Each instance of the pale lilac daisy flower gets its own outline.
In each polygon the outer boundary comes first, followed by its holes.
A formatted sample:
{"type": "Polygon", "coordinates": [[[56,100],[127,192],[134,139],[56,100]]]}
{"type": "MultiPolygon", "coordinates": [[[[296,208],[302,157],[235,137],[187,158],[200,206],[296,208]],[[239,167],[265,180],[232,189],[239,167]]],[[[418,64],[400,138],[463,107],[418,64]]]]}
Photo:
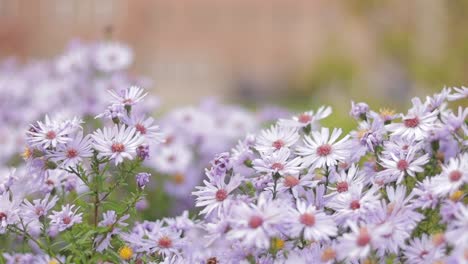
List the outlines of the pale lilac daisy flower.
{"type": "Polygon", "coordinates": [[[64,144],[72,140],[69,136],[70,131],[68,127],[62,127],[56,122],[50,119],[46,114],[44,123],[38,120],[37,125],[32,125],[30,130],[27,132],[28,136],[28,140],[32,146],[39,146],[44,148],[55,147],[60,144],[64,144]]]}
{"type": "Polygon", "coordinates": [[[82,222],[82,213],[77,213],[77,212],[79,208],[78,207],[74,209],[75,205],[65,204],[67,205],[62,206],[62,210],[60,211],[53,211],[52,213],[49,217],[51,220],[50,224],[52,228],[53,227],[57,228],[58,231],[61,232],[72,227],[73,225],[78,224],[82,222]]]}
{"type": "Polygon", "coordinates": [[[58,146],[56,150],[49,155],[54,162],[61,162],[61,167],[66,168],[73,167],[82,162],[84,158],[92,157],[92,145],[91,147],[92,140],[90,135],[83,136],[83,131],[78,131],[73,139],[69,142],[65,144],[58,146]]]}
{"type": "Polygon", "coordinates": [[[432,178],[433,190],[435,194],[442,195],[452,194],[461,188],[464,184],[468,183],[468,154],[465,153],[459,157],[450,159],[447,165],[443,165],[442,172],[441,174],[432,178]]]}
{"type": "Polygon", "coordinates": [[[135,86],[131,86],[131,87],[119,92],[117,92],[113,90],[108,90],[108,91],[114,99],[113,103],[118,104],[120,104],[124,106],[131,106],[143,100],[143,99],[148,93],[143,89],[139,87],[135,86]]]}
{"type": "Polygon", "coordinates": [[[322,106],[316,111],[318,112],[314,113],[314,111],[310,111],[304,112],[298,115],[293,117],[290,119],[280,119],[279,121],[279,125],[285,127],[290,127],[301,128],[305,127],[309,125],[315,125],[321,120],[329,116],[332,112],[332,111],[331,107],[327,106],[328,107],[322,106]]]}
{"type": "Polygon", "coordinates": [[[421,156],[417,157],[415,152],[412,148],[407,154],[401,154],[399,158],[395,154],[391,153],[389,157],[381,157],[381,161],[380,163],[385,169],[377,173],[376,178],[381,181],[388,182],[397,181],[398,184],[408,175],[412,177],[416,177],[416,173],[424,172],[424,165],[429,162],[429,154],[425,154],[421,156]]]}
{"type": "Polygon", "coordinates": [[[332,217],[327,215],[321,210],[317,210],[315,206],[311,204],[309,205],[302,201],[298,200],[296,204],[296,209],[293,209],[291,213],[291,219],[290,232],[293,237],[299,237],[302,233],[306,240],[320,241],[324,240],[328,240],[332,237],[337,235],[338,229],[332,217]]]}
{"type": "Polygon", "coordinates": [[[290,150],[286,148],[283,148],[269,155],[264,155],[262,158],[253,160],[253,168],[261,173],[273,174],[272,175],[277,173],[281,175],[298,175],[301,169],[300,163],[301,165],[302,161],[300,157],[296,157],[290,161],[289,159],[291,154],[290,150]]]}
{"type": "Polygon", "coordinates": [[[432,263],[439,259],[443,256],[443,249],[440,247],[436,247],[429,236],[427,234],[423,234],[421,238],[415,238],[407,245],[403,249],[404,256],[408,264],[421,264],[432,263]]]}
{"type": "Polygon", "coordinates": [[[468,88],[463,86],[461,88],[453,87],[453,88],[455,91],[455,93],[448,95],[448,100],[453,101],[457,100],[464,99],[468,98],[468,88]]]}
{"type": "Polygon", "coordinates": [[[19,203],[14,200],[12,202],[9,198],[9,195],[5,194],[4,195],[0,195],[0,234],[5,234],[6,230],[9,225],[13,225],[19,222],[19,211],[20,213],[19,203]]]}
{"type": "Polygon", "coordinates": [[[97,236],[94,241],[96,248],[97,252],[102,252],[109,247],[112,248],[111,241],[112,237],[121,233],[121,228],[129,225],[123,221],[127,220],[129,217],[129,215],[124,215],[120,217],[115,212],[111,210],[103,213],[103,220],[100,221],[98,225],[100,227],[106,227],[110,230],[105,234],[101,234],[97,236]]]}
{"type": "Polygon", "coordinates": [[[31,202],[29,200],[25,199],[21,208],[22,208],[22,217],[30,221],[36,220],[40,220],[41,217],[45,217],[48,213],[56,204],[59,198],[56,196],[51,196],[50,194],[46,194],[46,196],[42,199],[36,199],[31,202]]]}
{"type": "Polygon", "coordinates": [[[256,142],[255,149],[262,153],[266,153],[266,154],[274,152],[282,149],[291,147],[296,143],[300,136],[295,128],[291,128],[283,127],[277,125],[267,129],[263,130],[257,138],[256,142]]]}

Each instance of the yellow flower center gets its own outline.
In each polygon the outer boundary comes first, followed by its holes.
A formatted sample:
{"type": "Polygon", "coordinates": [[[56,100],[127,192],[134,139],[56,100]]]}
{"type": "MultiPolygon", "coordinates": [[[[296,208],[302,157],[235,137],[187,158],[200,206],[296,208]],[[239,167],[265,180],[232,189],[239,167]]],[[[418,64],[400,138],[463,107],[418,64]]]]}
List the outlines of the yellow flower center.
{"type": "Polygon", "coordinates": [[[30,147],[25,147],[24,152],[20,155],[24,158],[23,159],[27,160],[28,159],[32,156],[33,152],[32,149],[28,148],[30,147]]]}
{"type": "Polygon", "coordinates": [[[273,238],[272,239],[272,247],[275,251],[283,249],[284,247],[285,242],[281,238],[275,237],[273,238]]]}
{"type": "Polygon", "coordinates": [[[120,248],[118,253],[119,253],[120,258],[124,260],[128,260],[132,258],[133,254],[133,252],[132,248],[129,247],[125,245],[126,246],[124,246],[120,248]]]}
{"type": "Polygon", "coordinates": [[[183,184],[185,181],[185,176],[182,174],[179,173],[175,174],[172,178],[173,182],[177,184],[183,184]]]}
{"type": "Polygon", "coordinates": [[[459,190],[455,191],[450,197],[450,201],[451,200],[455,202],[461,199],[463,195],[463,191],[459,190]]]}
{"type": "Polygon", "coordinates": [[[391,109],[385,108],[383,108],[379,110],[380,114],[381,117],[385,120],[395,115],[395,111],[391,109]]]}
{"type": "Polygon", "coordinates": [[[49,261],[48,264],[59,264],[59,262],[55,259],[53,259],[49,261]]]}

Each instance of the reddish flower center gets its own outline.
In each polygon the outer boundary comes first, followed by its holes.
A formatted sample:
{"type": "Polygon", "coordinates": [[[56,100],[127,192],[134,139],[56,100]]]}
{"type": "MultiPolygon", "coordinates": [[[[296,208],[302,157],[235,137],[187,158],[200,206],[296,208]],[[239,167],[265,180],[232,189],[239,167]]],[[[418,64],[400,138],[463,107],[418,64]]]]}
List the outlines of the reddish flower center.
{"type": "Polygon", "coordinates": [[[362,228],[359,233],[357,240],[357,245],[361,247],[363,247],[367,245],[371,240],[371,238],[367,230],[368,229],[362,228]]]}
{"type": "Polygon", "coordinates": [[[405,160],[400,160],[399,162],[398,160],[397,167],[398,169],[402,171],[406,171],[404,170],[408,169],[409,165],[407,161],[405,160]]]}
{"type": "Polygon", "coordinates": [[[309,115],[304,113],[300,115],[299,114],[298,121],[301,123],[305,123],[303,124],[309,123],[312,119],[313,118],[309,115]]]}
{"type": "Polygon", "coordinates": [[[45,181],[46,185],[51,186],[55,185],[55,182],[53,180],[49,179],[48,179],[45,181]]]}
{"type": "Polygon", "coordinates": [[[125,146],[123,144],[119,143],[115,143],[113,144],[112,144],[111,148],[112,152],[119,152],[119,153],[124,151],[125,150],[125,146]]]}
{"type": "Polygon", "coordinates": [[[420,252],[419,257],[421,259],[422,259],[427,255],[430,253],[426,250],[424,250],[420,252]]]}
{"type": "Polygon", "coordinates": [[[276,170],[280,170],[284,169],[284,168],[283,164],[276,162],[277,163],[273,163],[271,166],[271,169],[276,170]]]}
{"type": "Polygon", "coordinates": [[[62,221],[63,223],[67,225],[71,223],[71,218],[67,216],[65,216],[62,221]]]}
{"type": "Polygon", "coordinates": [[[123,99],[123,103],[126,105],[131,105],[133,102],[133,100],[129,98],[124,100],[123,99]]]}
{"type": "Polygon", "coordinates": [[[75,149],[71,149],[73,148],[69,149],[68,148],[66,155],[67,158],[73,158],[77,156],[78,155],[78,151],[75,149]]]}
{"type": "Polygon", "coordinates": [[[449,177],[450,181],[455,182],[461,179],[462,175],[462,174],[459,170],[455,170],[451,172],[450,171],[449,177]]]}
{"type": "Polygon", "coordinates": [[[359,209],[360,207],[360,202],[357,200],[353,200],[350,204],[350,208],[353,210],[359,209]]]}
{"type": "Polygon", "coordinates": [[[289,175],[284,178],[284,185],[287,187],[291,188],[299,184],[299,182],[300,182],[298,178],[297,178],[293,176],[289,175]]]}
{"type": "Polygon", "coordinates": [[[2,212],[0,212],[0,221],[3,221],[7,219],[7,217],[6,213],[2,212]]]}
{"type": "Polygon", "coordinates": [[[315,216],[313,214],[307,213],[305,213],[301,215],[299,220],[300,220],[301,223],[309,227],[314,225],[315,223],[315,216]]]}
{"type": "Polygon", "coordinates": [[[215,196],[217,201],[221,201],[220,202],[225,200],[226,199],[228,195],[227,191],[223,189],[219,189],[216,193],[215,196]]]}
{"type": "Polygon", "coordinates": [[[419,121],[418,117],[413,117],[415,118],[405,119],[404,121],[404,125],[409,128],[413,128],[419,125],[419,121]]]}
{"type": "Polygon", "coordinates": [[[56,138],[56,133],[53,131],[48,131],[46,134],[46,138],[50,140],[52,140],[56,138]]]}
{"type": "Polygon", "coordinates": [[[167,157],[167,161],[171,163],[175,162],[176,161],[176,157],[173,155],[171,155],[167,157]]]}
{"type": "Polygon", "coordinates": [[[337,191],[340,193],[348,191],[348,183],[344,181],[342,182],[338,182],[336,188],[337,186],[337,191]]]}
{"type": "Polygon", "coordinates": [[[172,240],[168,237],[166,236],[161,237],[158,241],[158,246],[162,248],[170,248],[172,245],[172,240]]]}
{"type": "Polygon", "coordinates": [[[252,216],[249,221],[248,226],[249,224],[249,227],[254,229],[257,228],[263,224],[263,219],[259,216],[252,216]]]}
{"type": "Polygon", "coordinates": [[[322,145],[318,147],[316,153],[317,151],[317,155],[322,156],[326,156],[330,154],[332,149],[332,148],[329,144],[326,144],[322,145]]]}
{"type": "Polygon", "coordinates": [[[35,210],[35,212],[37,216],[41,216],[43,215],[45,210],[43,209],[45,208],[40,207],[36,207],[35,210]]]}
{"type": "Polygon", "coordinates": [[[140,133],[144,135],[145,133],[146,135],[147,131],[146,127],[141,124],[136,124],[135,126],[136,130],[140,132],[140,133]]]}
{"type": "Polygon", "coordinates": [[[277,140],[273,142],[272,145],[275,149],[279,150],[280,149],[285,145],[284,141],[280,140],[277,140]]]}

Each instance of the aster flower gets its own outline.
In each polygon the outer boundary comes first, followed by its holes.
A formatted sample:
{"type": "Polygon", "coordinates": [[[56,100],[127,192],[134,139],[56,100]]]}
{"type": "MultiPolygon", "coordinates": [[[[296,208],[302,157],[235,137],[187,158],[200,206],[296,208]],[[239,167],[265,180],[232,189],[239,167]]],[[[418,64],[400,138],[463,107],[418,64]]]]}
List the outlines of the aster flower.
{"type": "Polygon", "coordinates": [[[443,253],[442,248],[435,246],[430,238],[427,234],[423,234],[421,238],[414,238],[410,243],[410,244],[404,247],[403,250],[407,263],[414,264],[419,264],[432,263],[442,257],[443,253]]]}
{"type": "Polygon", "coordinates": [[[97,236],[94,241],[96,248],[97,252],[102,252],[108,248],[112,248],[111,241],[113,236],[121,234],[121,228],[129,225],[123,221],[127,220],[129,217],[129,215],[125,215],[121,217],[118,216],[115,211],[111,210],[103,213],[103,219],[99,222],[98,226],[103,227],[107,227],[111,230],[103,235],[101,234],[97,236]]]}
{"type": "Polygon", "coordinates": [[[108,91],[114,99],[113,103],[115,104],[119,104],[125,106],[130,106],[134,105],[142,100],[148,93],[143,90],[142,88],[135,86],[131,86],[130,88],[117,92],[112,90],[108,90],[108,91]]]}
{"type": "Polygon", "coordinates": [[[270,238],[278,234],[278,226],[285,222],[284,211],[280,209],[282,205],[277,201],[269,200],[263,195],[258,198],[258,204],[251,204],[241,203],[235,206],[232,210],[232,214],[230,218],[230,225],[232,228],[228,233],[228,238],[238,240],[247,247],[254,246],[261,249],[267,249],[270,244],[270,238]]]}
{"type": "Polygon", "coordinates": [[[376,177],[380,180],[387,182],[391,182],[396,180],[398,184],[403,180],[406,175],[408,175],[412,177],[416,177],[416,173],[419,173],[424,171],[423,165],[429,162],[429,154],[425,154],[417,158],[415,151],[411,150],[408,153],[400,155],[398,158],[395,154],[391,153],[389,158],[381,157],[381,164],[385,169],[377,173],[376,177]]]}
{"type": "Polygon", "coordinates": [[[277,125],[272,127],[269,129],[263,130],[257,138],[256,142],[255,149],[262,153],[270,153],[286,148],[288,148],[295,144],[299,138],[299,134],[295,128],[291,128],[283,127],[277,125]]]}
{"type": "Polygon", "coordinates": [[[434,193],[441,195],[453,194],[453,193],[461,188],[464,184],[468,183],[468,154],[464,154],[457,158],[453,158],[449,160],[448,164],[443,166],[441,174],[437,176],[432,179],[433,189],[434,193]]]}
{"type": "Polygon", "coordinates": [[[321,131],[312,131],[311,136],[306,135],[304,138],[304,146],[297,146],[297,154],[303,157],[303,167],[319,168],[335,166],[340,161],[344,161],[349,154],[347,147],[347,141],[350,135],[347,135],[339,141],[337,141],[343,130],[335,128],[330,136],[328,128],[322,128],[321,131]]]}
{"type": "Polygon", "coordinates": [[[72,227],[73,225],[78,224],[82,222],[82,213],[77,213],[77,212],[79,208],[74,209],[75,205],[65,204],[67,205],[62,206],[62,210],[60,211],[53,211],[51,215],[49,217],[51,220],[50,224],[52,228],[57,228],[58,231],[61,232],[72,227]]]}
{"type": "Polygon", "coordinates": [[[292,223],[291,221],[290,231],[293,237],[299,237],[303,231],[304,239],[309,240],[318,241],[327,240],[336,235],[338,230],[334,221],[332,217],[327,215],[322,211],[316,209],[314,205],[307,205],[306,203],[299,200],[296,204],[296,209],[292,209],[291,217],[292,223]]]}
{"type": "Polygon", "coordinates": [[[194,158],[192,153],[188,147],[189,146],[179,143],[176,144],[166,145],[159,147],[154,155],[155,157],[152,161],[151,165],[155,167],[159,171],[164,173],[171,174],[181,173],[185,172],[188,167],[194,158]]]}
{"type": "Polygon", "coordinates": [[[463,99],[468,98],[468,88],[463,86],[461,88],[453,87],[453,88],[455,91],[455,93],[451,94],[448,95],[448,99],[449,101],[453,101],[463,99]]]}
{"type": "Polygon", "coordinates": [[[296,157],[290,161],[289,159],[291,154],[290,150],[286,148],[283,148],[269,155],[264,155],[262,158],[253,160],[253,168],[261,173],[273,174],[277,173],[281,175],[298,175],[301,169],[300,163],[301,165],[302,161],[300,157],[296,157]]]}
{"type": "Polygon", "coordinates": [[[337,248],[338,258],[342,260],[347,259],[345,260],[351,261],[362,260],[368,256],[371,252],[372,248],[379,244],[379,234],[381,231],[379,228],[367,226],[359,226],[354,223],[350,224],[351,233],[345,233],[339,240],[337,248]]]}
{"type": "Polygon", "coordinates": [[[197,191],[192,192],[192,195],[197,196],[196,201],[196,207],[204,207],[204,209],[199,213],[209,215],[215,211],[219,215],[225,210],[229,209],[232,197],[231,192],[237,188],[243,180],[240,175],[233,175],[227,184],[225,182],[224,175],[220,178],[216,178],[209,173],[206,173],[210,181],[204,180],[205,187],[198,186],[196,187],[197,191]]]}
{"type": "Polygon", "coordinates": [[[36,125],[31,125],[31,129],[27,133],[29,143],[33,146],[41,147],[45,149],[51,147],[55,148],[59,144],[64,144],[70,141],[69,134],[70,132],[69,127],[62,127],[56,122],[51,120],[47,114],[44,122],[38,121],[36,125]]]}
{"type": "MultiPolygon", "coordinates": [[[[316,186],[318,181],[313,179],[313,175],[311,174],[301,176],[297,175],[285,175],[279,179],[278,186],[277,185],[278,192],[286,192],[291,191],[294,197],[297,197],[303,192],[307,189],[310,189],[316,186]]],[[[270,186],[270,188],[273,188],[273,186],[270,186]]],[[[270,183],[270,185],[274,184],[270,183]]]]}
{"type": "Polygon", "coordinates": [[[29,200],[25,199],[21,208],[21,214],[23,218],[29,221],[40,220],[40,218],[45,217],[48,213],[56,204],[59,198],[56,196],[51,196],[50,194],[46,194],[46,196],[42,199],[36,199],[31,202],[29,200]]]}
{"type": "Polygon", "coordinates": [[[122,162],[125,158],[132,160],[135,156],[137,147],[143,143],[143,139],[140,135],[135,128],[114,125],[112,128],[105,127],[103,130],[99,129],[92,135],[94,142],[93,146],[98,152],[98,158],[107,157],[114,160],[116,165],[122,162]]]}
{"type": "Polygon", "coordinates": [[[13,184],[17,179],[16,174],[15,176],[16,168],[10,168],[8,173],[5,172],[7,171],[0,171],[0,196],[7,192],[13,184]]]}
{"type": "Polygon", "coordinates": [[[105,42],[99,44],[96,48],[93,55],[94,60],[94,64],[97,69],[101,71],[109,73],[111,72],[123,70],[129,67],[133,60],[133,54],[131,50],[126,46],[120,43],[112,42],[105,42]]]}
{"type": "Polygon", "coordinates": [[[411,101],[413,102],[413,107],[409,110],[407,115],[402,115],[403,123],[393,123],[386,126],[387,129],[392,132],[392,135],[396,136],[400,136],[405,138],[410,137],[416,140],[421,140],[428,136],[429,132],[436,126],[437,116],[440,113],[436,110],[429,112],[420,100],[419,98],[415,98],[411,101]]]}
{"type": "Polygon", "coordinates": [[[329,177],[333,178],[333,182],[335,182],[335,186],[330,186],[328,187],[331,191],[336,192],[329,195],[331,196],[348,192],[350,187],[359,184],[363,184],[367,183],[367,181],[362,173],[360,173],[357,166],[353,163],[350,168],[346,171],[342,170],[338,172],[332,171],[329,177]]]}
{"type": "Polygon", "coordinates": [[[4,234],[5,233],[8,226],[16,224],[19,220],[19,204],[15,200],[11,201],[8,196],[10,195],[0,195],[0,234],[4,234]]]}
{"type": "Polygon", "coordinates": [[[468,245],[468,209],[465,205],[461,203],[457,203],[454,207],[455,210],[452,217],[451,221],[449,221],[446,234],[446,237],[449,243],[453,245],[468,245]]]}
{"type": "Polygon", "coordinates": [[[123,120],[124,123],[135,128],[146,141],[148,144],[153,143],[160,143],[164,142],[163,134],[160,130],[159,126],[154,123],[154,119],[150,117],[146,118],[142,117],[137,117],[135,114],[130,117],[125,117],[123,120]]]}
{"type": "MultiPolygon", "coordinates": [[[[135,249],[139,252],[145,252],[149,254],[156,253],[163,255],[161,256],[169,257],[174,255],[178,253],[184,243],[180,237],[180,233],[172,230],[166,227],[162,227],[145,233],[147,237],[140,239],[136,242],[137,248],[135,249]]],[[[135,241],[132,237],[128,237],[127,240],[131,240],[135,241]]]]}
{"type": "Polygon", "coordinates": [[[93,156],[91,144],[92,140],[90,135],[83,136],[83,132],[79,131],[71,141],[65,144],[58,146],[56,150],[52,152],[49,156],[54,162],[61,162],[61,167],[66,168],[73,167],[82,162],[84,158],[88,158],[93,156]]]}
{"type": "Polygon", "coordinates": [[[295,116],[290,119],[280,119],[279,121],[279,125],[283,127],[290,127],[301,128],[305,127],[309,125],[315,125],[321,120],[329,116],[332,112],[332,111],[331,107],[327,106],[328,107],[322,106],[316,111],[318,112],[314,113],[314,111],[310,111],[304,112],[299,115],[295,116]]]}
{"type": "Polygon", "coordinates": [[[365,120],[369,111],[369,107],[366,103],[362,102],[356,103],[353,101],[350,103],[352,104],[350,112],[350,116],[357,120],[360,119],[361,119],[365,120]]]}

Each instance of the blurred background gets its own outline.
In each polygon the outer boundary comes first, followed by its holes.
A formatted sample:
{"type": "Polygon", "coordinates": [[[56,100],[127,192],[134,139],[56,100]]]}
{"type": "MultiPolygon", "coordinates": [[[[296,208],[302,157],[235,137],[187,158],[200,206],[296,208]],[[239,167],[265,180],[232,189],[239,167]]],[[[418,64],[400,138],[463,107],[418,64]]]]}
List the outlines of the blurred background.
{"type": "Polygon", "coordinates": [[[346,1],[322,0],[141,0],[36,0],[0,0],[0,60],[14,56],[25,62],[32,58],[50,58],[63,50],[72,39],[79,39],[92,41],[108,37],[127,43],[135,52],[133,72],[147,76],[155,81],[151,91],[160,97],[166,106],[177,106],[197,102],[205,96],[216,96],[226,101],[248,105],[279,104],[298,109],[324,104],[338,107],[337,111],[347,115],[351,100],[368,102],[373,108],[384,106],[400,109],[409,105],[409,96],[424,95],[440,90],[444,86],[459,86],[468,83],[468,1],[414,0],[350,0],[346,1]]]}

